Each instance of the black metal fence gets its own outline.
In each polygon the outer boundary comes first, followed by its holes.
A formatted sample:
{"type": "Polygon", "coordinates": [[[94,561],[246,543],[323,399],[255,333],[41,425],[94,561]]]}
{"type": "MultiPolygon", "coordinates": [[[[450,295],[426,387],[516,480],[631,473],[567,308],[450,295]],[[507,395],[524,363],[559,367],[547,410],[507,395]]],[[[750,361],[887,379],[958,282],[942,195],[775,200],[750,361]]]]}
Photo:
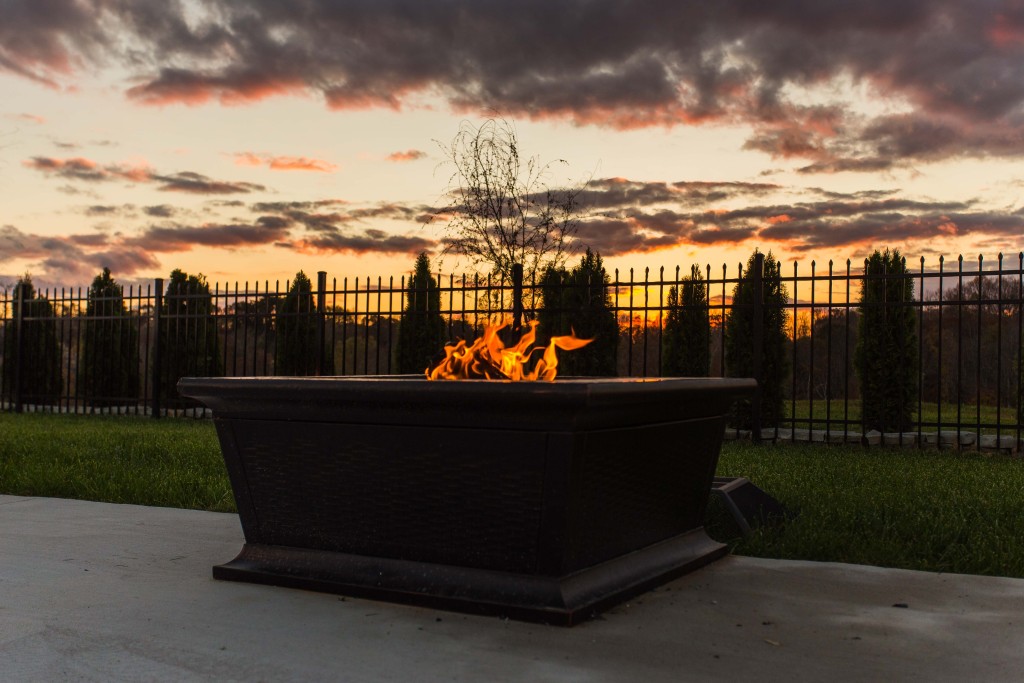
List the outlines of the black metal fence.
{"type": "MultiPolygon", "coordinates": [[[[172,388],[179,375],[264,376],[278,374],[393,375],[402,314],[413,292],[406,277],[329,280],[323,271],[307,292],[289,296],[290,283],[216,284],[169,293],[160,279],[142,287],[128,286],[120,296],[90,297],[87,288],[30,291],[22,286],[0,291],[0,408],[13,411],[106,412],[154,415],[204,413],[180,399],[172,388]],[[307,362],[288,361],[287,347],[305,357],[307,362]],[[122,382],[104,381],[115,374],[122,382]]],[[[783,389],[787,413],[780,424],[753,434],[754,438],[835,441],[873,441],[1014,449],[1021,443],[1024,252],[1008,259],[908,262],[909,276],[914,284],[914,298],[897,304],[912,308],[917,319],[918,382],[913,431],[866,435],[860,416],[860,389],[854,363],[864,271],[863,263],[793,264],[782,268],[781,280],[789,296],[786,303],[788,374],[783,389]]],[[[683,283],[679,267],[672,271],[614,272],[607,287],[619,325],[617,375],[633,377],[661,376],[668,290],[683,283]]],[[[494,277],[439,275],[440,309],[448,339],[474,339],[488,323],[539,314],[541,283],[515,283],[494,277]],[[521,287],[522,299],[513,302],[516,287],[521,287]]],[[[732,291],[744,276],[742,265],[731,271],[725,266],[702,269],[709,300],[711,376],[729,374],[723,324],[733,310],[732,291]]]]}

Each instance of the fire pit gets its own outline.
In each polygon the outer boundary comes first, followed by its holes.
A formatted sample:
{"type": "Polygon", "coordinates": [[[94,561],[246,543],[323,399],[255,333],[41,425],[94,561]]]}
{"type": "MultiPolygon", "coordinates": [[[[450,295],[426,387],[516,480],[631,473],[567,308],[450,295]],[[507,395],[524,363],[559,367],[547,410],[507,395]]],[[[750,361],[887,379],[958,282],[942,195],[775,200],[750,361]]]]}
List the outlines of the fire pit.
{"type": "Polygon", "coordinates": [[[430,382],[418,376],[354,378],[184,378],[178,383],[180,393],[212,408],[246,543],[235,560],[213,568],[215,578],[293,587],[568,625],[726,554],[727,549],[704,534],[702,523],[724,431],[724,418],[734,397],[753,391],[753,379],[580,379],[524,383],[496,381],[430,382]]]}

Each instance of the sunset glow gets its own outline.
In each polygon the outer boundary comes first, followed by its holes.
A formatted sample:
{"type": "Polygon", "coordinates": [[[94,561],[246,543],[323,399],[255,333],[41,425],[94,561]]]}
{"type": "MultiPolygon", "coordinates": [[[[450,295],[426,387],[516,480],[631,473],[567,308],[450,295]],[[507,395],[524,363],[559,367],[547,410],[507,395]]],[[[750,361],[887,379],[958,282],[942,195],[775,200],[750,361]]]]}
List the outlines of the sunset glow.
{"type": "Polygon", "coordinates": [[[641,272],[743,264],[754,248],[773,252],[783,264],[861,263],[873,248],[892,247],[915,259],[1015,255],[1024,247],[1024,8],[1019,2],[823,2],[811,13],[803,3],[671,2],[557,4],[330,3],[311,0],[300,13],[277,4],[143,0],[118,6],[89,0],[55,0],[43,6],[16,0],[0,8],[0,288],[28,272],[41,287],[85,285],[106,266],[123,284],[149,282],[177,268],[220,282],[290,279],[298,270],[341,278],[402,276],[423,249],[444,273],[462,273],[470,264],[441,256],[450,169],[441,152],[465,119],[478,124],[496,114],[514,123],[524,154],[552,164],[548,184],[583,184],[578,244],[599,251],[610,271],[641,272]]]}

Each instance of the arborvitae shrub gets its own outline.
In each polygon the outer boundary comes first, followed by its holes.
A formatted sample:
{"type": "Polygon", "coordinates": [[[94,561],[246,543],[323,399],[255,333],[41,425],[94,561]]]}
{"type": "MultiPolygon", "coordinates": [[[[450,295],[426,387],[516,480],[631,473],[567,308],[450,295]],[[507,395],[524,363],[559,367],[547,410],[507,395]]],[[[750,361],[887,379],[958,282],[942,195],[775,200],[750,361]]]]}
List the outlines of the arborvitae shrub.
{"type": "Polygon", "coordinates": [[[214,377],[223,375],[223,365],[213,299],[205,277],[201,274],[190,275],[176,268],[171,274],[163,300],[159,330],[161,349],[161,395],[171,401],[171,405],[192,405],[192,402],[178,397],[176,386],[180,377],[214,377]]]}
{"type": "Polygon", "coordinates": [[[77,376],[77,394],[92,405],[134,404],[138,398],[140,373],[139,360],[139,334],[136,322],[129,314],[123,298],[123,287],[112,278],[109,268],[104,268],[102,273],[95,277],[89,289],[86,312],[81,322],[83,329],[77,376]]]}
{"type": "Polygon", "coordinates": [[[588,249],[578,265],[569,271],[561,268],[549,268],[545,270],[541,283],[542,304],[538,316],[538,342],[546,345],[552,336],[563,336],[574,332],[577,337],[594,340],[588,345],[577,350],[559,352],[558,374],[569,376],[615,376],[619,330],[609,289],[610,280],[600,255],[588,249]]]}
{"type": "Polygon", "coordinates": [[[430,275],[430,262],[426,253],[421,253],[416,260],[413,273],[409,280],[406,304],[401,315],[396,352],[396,367],[398,372],[403,374],[422,373],[433,364],[435,357],[443,350],[445,326],[444,320],[440,313],[440,292],[437,281],[430,275]]]}
{"type": "MultiPolygon", "coordinates": [[[[755,320],[755,283],[757,259],[760,250],[755,249],[748,261],[743,276],[734,289],[732,307],[726,318],[725,329],[726,375],[734,377],[754,377],[759,381],[761,400],[760,424],[762,428],[778,426],[784,416],[783,388],[789,369],[788,357],[786,353],[788,317],[785,306],[789,297],[781,279],[781,266],[770,252],[764,257],[762,281],[763,295],[760,320],[755,320]],[[754,328],[759,323],[762,327],[762,350],[759,375],[755,375],[753,354],[754,328]]],[[[747,429],[752,427],[752,402],[742,398],[734,404],[732,423],[735,427],[747,429]]]]}
{"type": "Polygon", "coordinates": [[[855,351],[855,363],[860,384],[862,407],[862,420],[866,430],[903,431],[910,428],[917,397],[918,348],[915,318],[913,281],[898,250],[887,250],[883,253],[876,250],[865,262],[865,270],[860,298],[858,339],[855,351]]]}
{"type": "Polygon", "coordinates": [[[36,293],[30,276],[26,275],[17,282],[12,294],[13,305],[10,319],[3,327],[3,395],[9,401],[14,401],[20,384],[22,402],[30,404],[52,404],[59,400],[62,387],[61,362],[61,344],[57,332],[54,307],[47,298],[36,293]],[[22,305],[21,350],[20,358],[18,352],[16,320],[22,305]]]}
{"type": "MultiPolygon", "coordinates": [[[[278,309],[277,322],[277,340],[275,358],[275,374],[285,376],[308,376],[318,374],[321,351],[320,346],[320,319],[314,301],[311,282],[301,269],[296,275],[278,309]]],[[[320,374],[328,375],[333,373],[333,354],[325,351],[324,356],[325,367],[320,368],[320,374]]]]}
{"type": "Polygon", "coordinates": [[[672,286],[669,290],[666,305],[668,310],[663,333],[662,376],[708,376],[710,367],[710,330],[709,307],[706,284],[699,266],[693,265],[689,276],[683,280],[681,287],[672,286]]]}

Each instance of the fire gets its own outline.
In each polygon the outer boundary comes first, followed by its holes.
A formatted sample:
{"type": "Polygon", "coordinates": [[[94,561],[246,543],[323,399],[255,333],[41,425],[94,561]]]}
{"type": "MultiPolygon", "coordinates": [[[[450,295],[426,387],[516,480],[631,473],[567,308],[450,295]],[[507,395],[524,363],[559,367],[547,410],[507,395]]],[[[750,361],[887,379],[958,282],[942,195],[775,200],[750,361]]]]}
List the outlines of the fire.
{"type": "Polygon", "coordinates": [[[507,324],[488,326],[482,336],[469,345],[463,340],[453,345],[445,345],[445,359],[425,372],[428,380],[498,379],[516,381],[553,381],[557,374],[557,361],[556,349],[573,350],[587,345],[594,340],[577,338],[574,334],[553,337],[531,370],[526,370],[531,359],[543,347],[535,346],[537,321],[530,321],[529,328],[514,347],[506,348],[497,333],[507,324]]]}

